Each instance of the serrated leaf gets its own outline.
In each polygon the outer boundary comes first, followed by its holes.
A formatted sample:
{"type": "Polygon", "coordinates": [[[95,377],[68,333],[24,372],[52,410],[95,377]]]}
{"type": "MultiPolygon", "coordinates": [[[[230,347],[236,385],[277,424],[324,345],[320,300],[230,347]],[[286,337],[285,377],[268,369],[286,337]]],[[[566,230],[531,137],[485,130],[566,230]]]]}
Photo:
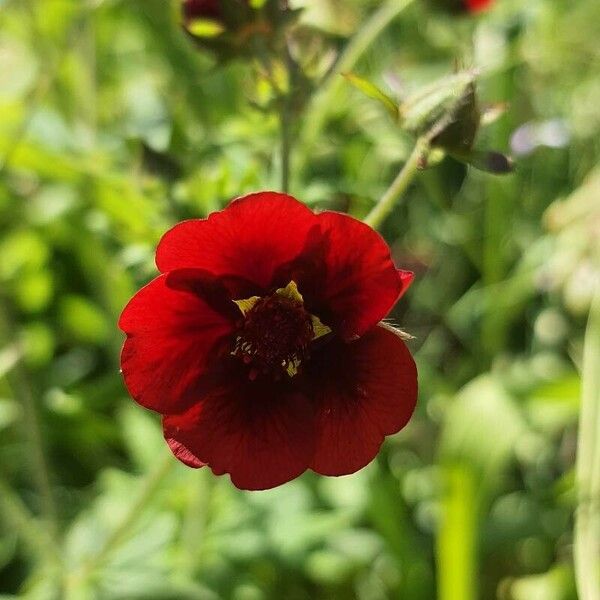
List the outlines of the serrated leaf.
{"type": "Polygon", "coordinates": [[[352,73],[344,73],[343,76],[348,82],[367,96],[376,100],[383,105],[394,121],[397,121],[399,116],[399,106],[391,97],[386,94],[379,88],[371,82],[352,73]]]}

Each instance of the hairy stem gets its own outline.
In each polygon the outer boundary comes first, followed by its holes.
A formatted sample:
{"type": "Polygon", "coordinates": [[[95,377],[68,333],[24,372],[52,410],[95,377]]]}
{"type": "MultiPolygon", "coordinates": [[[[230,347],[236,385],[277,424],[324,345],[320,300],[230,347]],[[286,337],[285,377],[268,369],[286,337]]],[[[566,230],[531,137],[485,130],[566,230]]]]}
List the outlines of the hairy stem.
{"type": "Polygon", "coordinates": [[[392,211],[400,198],[405,192],[413,180],[419,168],[419,164],[422,158],[427,151],[429,143],[422,137],[417,142],[411,154],[393,182],[378,202],[363,221],[375,229],[379,228],[392,211]]]}

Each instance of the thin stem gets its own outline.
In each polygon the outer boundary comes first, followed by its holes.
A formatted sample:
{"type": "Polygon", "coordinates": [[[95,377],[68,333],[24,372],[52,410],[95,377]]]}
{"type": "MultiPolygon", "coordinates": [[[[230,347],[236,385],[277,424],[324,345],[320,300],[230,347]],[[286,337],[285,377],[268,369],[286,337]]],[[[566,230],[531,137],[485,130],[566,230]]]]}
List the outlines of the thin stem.
{"type": "MultiPolygon", "coordinates": [[[[29,378],[21,363],[17,361],[11,372],[6,374],[6,379],[16,398],[20,401],[23,411],[25,433],[29,440],[32,472],[34,481],[41,499],[43,514],[49,525],[51,537],[56,534],[58,525],[57,511],[50,481],[49,469],[34,396],[29,383],[29,378]]],[[[5,339],[15,339],[15,334],[12,329],[11,320],[6,313],[5,307],[0,304],[0,332],[5,339]]]]}
{"type": "Polygon", "coordinates": [[[597,284],[585,334],[582,375],[582,390],[577,457],[577,479],[578,501],[575,525],[575,540],[574,555],[577,587],[580,600],[600,600],[600,285],[597,284]]]}
{"type": "Polygon", "coordinates": [[[281,191],[285,193],[289,193],[290,166],[291,150],[291,128],[289,104],[290,103],[289,94],[281,99],[280,121],[281,149],[281,191]]]}
{"type": "MultiPolygon", "coordinates": [[[[340,74],[352,70],[364,54],[387,26],[401,13],[412,4],[415,0],[388,0],[370,17],[349,42],[333,68],[321,86],[312,103],[312,108],[306,117],[305,123],[302,129],[303,136],[301,144],[304,149],[310,150],[318,138],[333,105],[339,98],[339,94],[345,82],[340,74]]],[[[310,152],[303,152],[304,159],[310,156],[310,152]]]]}
{"type": "Polygon", "coordinates": [[[34,477],[42,500],[43,512],[48,520],[52,535],[57,532],[57,510],[51,485],[49,472],[50,471],[46,455],[45,445],[42,436],[36,404],[32,391],[29,385],[27,376],[19,365],[15,366],[14,377],[11,385],[23,405],[25,424],[32,451],[34,477]]]}
{"type": "Polygon", "coordinates": [[[388,189],[363,221],[375,229],[379,228],[384,221],[391,212],[402,195],[407,189],[413,180],[418,170],[422,158],[426,153],[430,143],[424,138],[420,138],[417,142],[410,156],[388,189]]]}
{"type": "Polygon", "coordinates": [[[206,533],[210,518],[210,509],[215,481],[209,469],[201,469],[194,473],[190,485],[190,496],[182,529],[180,543],[184,551],[182,555],[182,572],[187,576],[193,578],[197,568],[201,565],[206,542],[206,533]]]}
{"type": "Polygon", "coordinates": [[[148,475],[143,484],[136,499],[120,523],[106,541],[103,547],[94,559],[94,564],[97,566],[103,563],[106,558],[114,548],[118,546],[129,534],[141,515],[146,504],[152,499],[171,470],[176,463],[174,458],[170,453],[166,453],[164,458],[157,468],[148,475]]]}
{"type": "Polygon", "coordinates": [[[281,145],[281,188],[284,193],[289,193],[290,169],[292,146],[292,133],[294,113],[292,104],[296,90],[297,82],[297,66],[286,44],[284,51],[284,60],[287,76],[287,86],[280,99],[280,123],[281,145]]]}
{"type": "Polygon", "coordinates": [[[21,499],[1,477],[0,480],[0,512],[8,526],[12,527],[15,531],[19,533],[32,554],[48,560],[49,563],[59,564],[60,560],[55,543],[46,529],[42,527],[24,504],[21,499]]]}
{"type": "Polygon", "coordinates": [[[103,546],[95,556],[77,572],[71,574],[66,584],[67,589],[73,589],[87,580],[88,576],[105,563],[114,549],[118,547],[128,536],[142,514],[146,506],[153,498],[170,472],[176,462],[171,453],[166,453],[164,459],[160,462],[155,470],[148,474],[142,485],[137,497],[119,524],[108,537],[103,546]]]}

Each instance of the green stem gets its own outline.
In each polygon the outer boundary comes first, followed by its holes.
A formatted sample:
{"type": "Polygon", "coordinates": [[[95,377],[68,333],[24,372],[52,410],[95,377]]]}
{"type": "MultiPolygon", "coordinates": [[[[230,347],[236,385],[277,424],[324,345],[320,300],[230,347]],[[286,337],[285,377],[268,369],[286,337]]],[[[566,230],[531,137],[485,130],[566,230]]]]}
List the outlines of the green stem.
{"type": "Polygon", "coordinates": [[[107,561],[112,553],[130,534],[146,506],[160,488],[165,479],[171,471],[176,462],[171,453],[166,453],[164,458],[152,472],[147,475],[135,500],[119,524],[108,537],[99,552],[78,570],[67,575],[64,584],[65,598],[77,597],[77,590],[84,588],[90,576],[107,561]]]}
{"type": "MultiPolygon", "coordinates": [[[[50,481],[49,469],[37,411],[37,407],[32,390],[29,383],[30,380],[21,363],[17,362],[10,373],[6,373],[6,379],[14,394],[21,404],[23,411],[25,436],[29,439],[30,451],[28,455],[31,460],[31,467],[34,481],[37,487],[40,497],[44,516],[48,523],[52,537],[56,534],[58,526],[57,510],[50,481]]],[[[11,317],[6,314],[6,309],[4,305],[0,305],[0,333],[4,339],[16,339],[16,334],[13,330],[11,317]]]]}
{"type": "Polygon", "coordinates": [[[193,473],[190,483],[190,496],[181,532],[180,544],[183,549],[181,570],[187,577],[194,578],[197,568],[202,564],[203,552],[206,546],[206,532],[210,519],[210,507],[212,500],[215,479],[210,470],[205,468],[193,473]]]}
{"type": "Polygon", "coordinates": [[[280,122],[281,144],[281,188],[284,193],[288,193],[290,185],[290,170],[292,146],[294,110],[292,103],[297,92],[298,82],[298,67],[293,58],[288,46],[285,45],[283,59],[287,75],[287,84],[285,92],[281,93],[280,104],[280,122]]]}
{"type": "Polygon", "coordinates": [[[174,458],[171,453],[166,453],[163,460],[158,465],[156,469],[149,474],[144,481],[136,499],[132,504],[120,523],[108,538],[102,548],[94,558],[88,565],[88,569],[90,572],[99,566],[103,564],[112,551],[128,536],[143,512],[144,508],[160,488],[163,482],[169,474],[176,463],[174,458]]]}
{"type": "Polygon", "coordinates": [[[600,600],[600,286],[597,285],[591,308],[584,340],[584,346],[582,376],[582,391],[577,454],[577,479],[578,501],[575,524],[575,540],[574,553],[577,587],[580,600],[600,600]]]}
{"type": "Polygon", "coordinates": [[[414,2],[414,0],[388,0],[370,17],[349,42],[333,69],[322,85],[320,90],[313,100],[311,111],[307,115],[303,129],[302,147],[310,151],[303,153],[305,159],[311,154],[310,150],[317,140],[333,105],[339,98],[339,94],[345,82],[339,75],[345,72],[353,70],[356,64],[380,34],[395,18],[414,2]]]}
{"type": "Polygon", "coordinates": [[[391,212],[399,199],[407,189],[413,180],[418,171],[420,162],[422,158],[428,150],[429,144],[425,138],[421,138],[417,142],[410,156],[388,189],[363,221],[375,229],[379,228],[384,221],[391,212]]]}
{"type": "Polygon", "coordinates": [[[46,529],[39,524],[19,497],[4,480],[0,478],[0,512],[8,526],[14,529],[20,535],[32,554],[46,560],[51,564],[60,565],[60,560],[56,545],[46,529]]]}
{"type": "Polygon", "coordinates": [[[475,600],[477,596],[476,589],[477,555],[476,546],[477,519],[478,509],[476,475],[468,465],[459,463],[445,466],[443,472],[444,476],[445,490],[442,506],[441,521],[436,547],[436,556],[438,572],[438,600],[475,600]]]}
{"type": "Polygon", "coordinates": [[[290,98],[288,93],[281,99],[280,120],[280,124],[281,146],[280,150],[281,154],[281,191],[285,193],[289,192],[290,167],[291,149],[292,143],[291,141],[290,98]]]}

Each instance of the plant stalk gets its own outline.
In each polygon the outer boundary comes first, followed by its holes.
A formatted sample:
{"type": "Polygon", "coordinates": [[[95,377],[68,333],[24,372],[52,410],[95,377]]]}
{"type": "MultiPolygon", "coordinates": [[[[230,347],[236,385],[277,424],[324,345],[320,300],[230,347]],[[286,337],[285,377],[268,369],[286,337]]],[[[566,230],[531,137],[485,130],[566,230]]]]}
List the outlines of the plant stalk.
{"type": "Polygon", "coordinates": [[[375,229],[379,228],[392,211],[400,198],[406,191],[410,185],[418,171],[421,160],[428,150],[429,142],[424,138],[420,138],[417,142],[411,154],[402,168],[388,189],[366,217],[363,221],[375,229]]]}
{"type": "Polygon", "coordinates": [[[303,161],[311,154],[312,148],[318,139],[330,111],[336,101],[345,82],[339,75],[345,72],[352,71],[360,59],[379,36],[393,20],[414,2],[414,0],[388,0],[370,17],[349,42],[336,63],[322,84],[312,103],[312,109],[307,113],[302,133],[303,161]]]}
{"type": "Polygon", "coordinates": [[[291,128],[289,104],[289,96],[285,96],[281,101],[280,120],[280,132],[281,138],[280,142],[281,146],[281,191],[285,193],[289,193],[290,168],[291,148],[291,128]]]}
{"type": "Polygon", "coordinates": [[[580,412],[576,469],[578,500],[575,522],[575,534],[574,553],[576,582],[580,600],[600,600],[600,285],[597,283],[584,340],[581,408],[580,412]]]}
{"type": "MultiPolygon", "coordinates": [[[[50,535],[55,537],[58,527],[58,521],[56,504],[54,500],[47,456],[40,425],[35,398],[29,383],[29,378],[19,359],[14,365],[11,372],[4,375],[15,397],[21,404],[23,411],[24,432],[29,441],[31,466],[33,479],[40,497],[42,512],[49,528],[50,535]]],[[[16,335],[11,325],[12,321],[4,305],[0,302],[0,333],[4,339],[15,339],[16,335]]]]}
{"type": "Polygon", "coordinates": [[[438,571],[438,600],[476,600],[477,596],[476,574],[477,570],[477,518],[478,510],[476,476],[471,467],[465,464],[458,463],[444,466],[445,493],[442,502],[441,522],[436,545],[436,559],[438,571]]]}
{"type": "Polygon", "coordinates": [[[147,475],[136,498],[119,524],[108,537],[98,553],[76,571],[67,575],[64,586],[69,592],[66,597],[70,597],[71,593],[87,583],[89,577],[109,559],[111,554],[127,537],[131,532],[147,505],[153,498],[176,463],[171,453],[166,453],[163,459],[154,470],[147,475]]]}
{"type": "Polygon", "coordinates": [[[19,533],[32,554],[42,559],[46,559],[50,564],[59,565],[61,561],[56,544],[46,529],[40,524],[23,503],[21,499],[1,477],[0,480],[0,513],[3,517],[7,525],[19,533]]]}

